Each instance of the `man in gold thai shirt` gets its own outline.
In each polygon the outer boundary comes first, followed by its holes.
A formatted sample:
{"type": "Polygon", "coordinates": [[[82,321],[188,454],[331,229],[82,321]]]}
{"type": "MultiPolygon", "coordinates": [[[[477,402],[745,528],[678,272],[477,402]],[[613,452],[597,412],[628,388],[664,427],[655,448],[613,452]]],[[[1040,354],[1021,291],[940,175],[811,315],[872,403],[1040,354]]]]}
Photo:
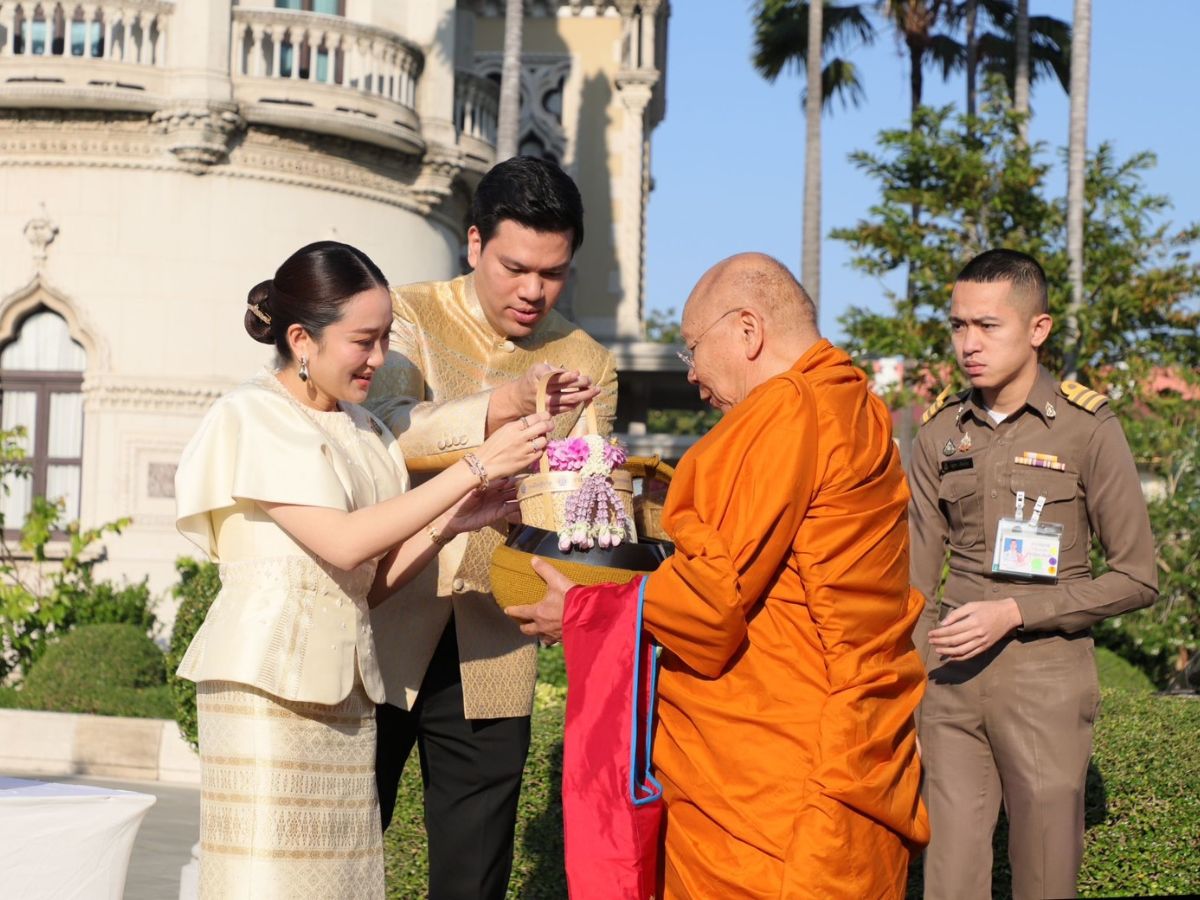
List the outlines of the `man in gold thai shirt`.
{"type": "MultiPolygon", "coordinates": [[[[414,478],[441,470],[478,445],[492,429],[534,411],[537,380],[552,370],[561,370],[549,381],[548,408],[558,418],[552,437],[566,437],[586,403],[595,401],[602,432],[609,433],[616,406],[616,374],[611,353],[553,309],[566,283],[572,258],[583,239],[582,203],[577,187],[557,165],[519,156],[493,167],[477,188],[468,235],[468,260],[474,273],[448,281],[393,288],[394,329],[387,364],[375,375],[367,404],[395,433],[414,478]]],[[[537,645],[503,614],[490,595],[489,558],[504,536],[498,529],[487,529],[449,541],[437,564],[372,614],[388,703],[378,708],[377,780],[384,827],[391,818],[400,774],[415,741],[421,756],[430,862],[430,896],[438,898],[504,898],[511,866],[517,801],[529,740],[537,645]]]]}

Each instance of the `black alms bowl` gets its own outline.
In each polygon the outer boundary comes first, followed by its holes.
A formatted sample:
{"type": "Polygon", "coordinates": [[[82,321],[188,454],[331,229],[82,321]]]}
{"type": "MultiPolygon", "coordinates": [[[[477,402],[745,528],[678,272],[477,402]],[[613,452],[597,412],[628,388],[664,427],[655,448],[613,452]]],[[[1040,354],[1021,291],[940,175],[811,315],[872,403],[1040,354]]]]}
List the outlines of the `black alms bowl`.
{"type": "Polygon", "coordinates": [[[520,525],[513,529],[506,541],[507,546],[544,558],[590,565],[637,571],[653,571],[663,561],[673,553],[674,545],[669,542],[647,539],[640,540],[636,543],[623,542],[614,548],[603,548],[596,546],[589,550],[572,549],[565,551],[559,550],[557,533],[528,525],[520,525]]]}

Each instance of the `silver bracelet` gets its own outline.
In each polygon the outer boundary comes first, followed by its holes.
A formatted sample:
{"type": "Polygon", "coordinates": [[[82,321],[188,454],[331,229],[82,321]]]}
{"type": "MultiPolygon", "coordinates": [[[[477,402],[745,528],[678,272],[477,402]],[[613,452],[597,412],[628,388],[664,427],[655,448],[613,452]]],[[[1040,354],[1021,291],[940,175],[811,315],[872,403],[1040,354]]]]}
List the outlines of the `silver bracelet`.
{"type": "Polygon", "coordinates": [[[474,453],[468,452],[462,458],[472,473],[479,478],[480,483],[475,489],[476,493],[483,493],[487,488],[489,484],[489,477],[485,467],[479,459],[474,453]]]}

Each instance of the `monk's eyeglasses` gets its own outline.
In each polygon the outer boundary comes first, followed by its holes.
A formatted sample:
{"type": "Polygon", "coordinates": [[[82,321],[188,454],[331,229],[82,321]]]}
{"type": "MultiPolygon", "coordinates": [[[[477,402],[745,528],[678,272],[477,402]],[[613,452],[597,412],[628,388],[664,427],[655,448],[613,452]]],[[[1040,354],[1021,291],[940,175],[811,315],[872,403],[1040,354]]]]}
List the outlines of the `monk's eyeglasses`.
{"type": "Polygon", "coordinates": [[[716,325],[730,314],[743,311],[744,307],[729,309],[707,326],[694,341],[691,346],[682,351],[676,351],[678,357],[690,371],[695,365],[694,358],[694,354],[700,342],[708,333],[714,329],[716,325]]]}

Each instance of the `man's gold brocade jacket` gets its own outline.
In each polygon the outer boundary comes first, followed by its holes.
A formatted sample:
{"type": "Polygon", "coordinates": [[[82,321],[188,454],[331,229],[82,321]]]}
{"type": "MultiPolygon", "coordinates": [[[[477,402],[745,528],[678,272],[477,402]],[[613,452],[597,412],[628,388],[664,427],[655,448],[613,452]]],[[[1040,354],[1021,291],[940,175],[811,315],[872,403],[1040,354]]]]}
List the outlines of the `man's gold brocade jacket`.
{"type": "MultiPolygon", "coordinates": [[[[387,361],[374,377],[366,406],[392,429],[417,484],[458,460],[464,452],[484,442],[488,403],[493,389],[518,378],[536,363],[545,362],[585,373],[603,389],[596,403],[601,430],[608,434],[615,414],[617,378],[611,353],[560,314],[551,311],[529,336],[514,341],[497,334],[485,318],[474,289],[472,274],[448,281],[416,284],[392,289],[394,324],[387,361]]],[[[467,719],[530,715],[536,670],[536,641],[523,635],[490,597],[489,560],[504,534],[491,528],[455,538],[441,551],[438,562],[373,611],[372,618],[388,702],[405,709],[411,708],[432,654],[453,610],[460,654],[465,712],[467,719]]],[[[579,417],[577,412],[558,415],[553,437],[566,437],[579,417]]]]}

